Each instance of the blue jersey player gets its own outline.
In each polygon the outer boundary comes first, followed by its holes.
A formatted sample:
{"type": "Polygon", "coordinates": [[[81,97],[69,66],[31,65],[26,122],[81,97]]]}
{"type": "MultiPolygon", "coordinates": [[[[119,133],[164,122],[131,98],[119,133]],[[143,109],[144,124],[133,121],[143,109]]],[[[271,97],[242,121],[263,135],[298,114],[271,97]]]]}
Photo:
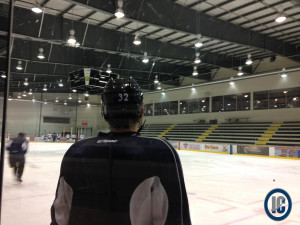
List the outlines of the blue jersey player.
{"type": "Polygon", "coordinates": [[[101,133],[96,137],[80,141],[72,145],[63,158],[56,194],[51,210],[51,225],[61,224],[66,225],[81,225],[85,224],[92,225],[191,225],[188,201],[181,164],[176,150],[165,140],[140,136],[138,126],[141,122],[144,113],[143,100],[143,94],[135,81],[130,77],[129,79],[110,79],[102,94],[102,113],[110,128],[110,133],[101,133]]]}

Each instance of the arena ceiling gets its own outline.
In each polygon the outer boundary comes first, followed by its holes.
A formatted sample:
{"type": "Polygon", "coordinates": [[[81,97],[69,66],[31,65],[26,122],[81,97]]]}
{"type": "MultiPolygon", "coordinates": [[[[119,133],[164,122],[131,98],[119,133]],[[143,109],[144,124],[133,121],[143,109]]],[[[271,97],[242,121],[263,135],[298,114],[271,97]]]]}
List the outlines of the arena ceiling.
{"type": "MultiPolygon", "coordinates": [[[[145,90],[155,90],[154,80],[156,75],[163,86],[168,87],[180,86],[185,78],[190,78],[191,83],[209,81],[214,79],[213,70],[222,68],[226,68],[238,71],[239,66],[243,67],[244,76],[251,76],[255,71],[255,65],[245,66],[247,55],[251,54],[252,60],[260,60],[268,57],[273,58],[279,56],[300,62],[300,1],[266,0],[171,0],[124,0],[122,5],[125,15],[122,19],[117,19],[114,14],[118,6],[117,0],[37,0],[43,12],[39,14],[32,13],[31,8],[36,4],[36,0],[16,0],[14,10],[11,75],[10,80],[10,93],[31,88],[34,92],[41,92],[45,83],[48,87],[48,92],[59,93],[70,93],[69,72],[85,67],[90,67],[105,70],[110,63],[112,70],[124,77],[133,76],[145,90]],[[81,45],[73,48],[67,44],[70,33],[70,29],[74,29],[76,40],[81,45]],[[276,23],[275,19],[280,13],[284,13],[287,18],[283,23],[276,23]],[[133,40],[137,33],[143,42],[138,46],[134,45],[133,40]],[[43,48],[45,59],[41,60],[37,58],[39,48],[43,48]],[[196,65],[194,61],[196,53],[200,53],[201,63],[196,65]],[[199,37],[201,33],[202,47],[196,48],[195,43],[199,37]],[[142,62],[145,51],[150,61],[146,64],[142,62]],[[194,66],[197,66],[198,76],[192,76],[194,66]],[[22,70],[16,70],[18,61],[22,62],[22,70]],[[23,82],[26,77],[30,85],[24,87],[23,82]],[[63,87],[57,86],[62,78],[63,87]]],[[[0,61],[5,62],[6,50],[5,35],[7,35],[5,22],[1,22],[0,29],[0,61]]],[[[8,21],[4,11],[7,7],[8,0],[0,0],[1,21],[8,21]]]]}

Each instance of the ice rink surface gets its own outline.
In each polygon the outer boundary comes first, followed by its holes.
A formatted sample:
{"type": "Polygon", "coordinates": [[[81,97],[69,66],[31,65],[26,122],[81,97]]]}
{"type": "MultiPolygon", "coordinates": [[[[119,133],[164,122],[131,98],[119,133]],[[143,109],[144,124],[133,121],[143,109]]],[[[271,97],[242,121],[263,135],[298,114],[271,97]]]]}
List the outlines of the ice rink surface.
{"type": "MultiPolygon", "coordinates": [[[[282,224],[289,225],[300,224],[300,160],[281,159],[210,153],[183,151],[178,151],[182,162],[193,225],[202,225],[218,224],[223,225],[236,224],[241,225],[282,224]],[[273,221],[265,214],[263,203],[267,193],[275,188],[282,188],[288,192],[292,200],[292,211],[288,218],[280,222],[273,221]]],[[[50,225],[50,208],[54,199],[59,173],[61,160],[63,155],[70,145],[66,143],[30,143],[30,149],[27,155],[22,184],[15,181],[6,159],[4,174],[2,213],[2,225],[50,225]]]]}

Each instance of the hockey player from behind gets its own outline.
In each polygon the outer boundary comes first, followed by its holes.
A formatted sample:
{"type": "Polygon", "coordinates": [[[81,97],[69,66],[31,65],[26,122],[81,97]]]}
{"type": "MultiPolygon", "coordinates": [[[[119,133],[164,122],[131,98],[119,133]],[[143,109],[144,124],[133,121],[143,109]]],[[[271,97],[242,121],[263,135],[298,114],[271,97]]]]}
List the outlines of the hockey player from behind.
{"type": "Polygon", "coordinates": [[[17,137],[12,139],[7,143],[6,148],[9,152],[9,163],[11,168],[13,168],[17,181],[22,182],[22,177],[24,169],[25,161],[25,154],[27,153],[28,145],[28,141],[26,140],[25,133],[20,132],[17,137]]]}
{"type": "Polygon", "coordinates": [[[110,128],[110,133],[99,133],[98,137],[83,140],[72,145],[63,157],[55,199],[51,208],[52,225],[62,224],[75,225],[103,225],[190,225],[189,205],[180,160],[176,150],[165,140],[140,136],[138,126],[141,122],[144,111],[143,102],[143,95],[135,81],[130,78],[124,79],[109,80],[102,94],[102,113],[110,128]]]}

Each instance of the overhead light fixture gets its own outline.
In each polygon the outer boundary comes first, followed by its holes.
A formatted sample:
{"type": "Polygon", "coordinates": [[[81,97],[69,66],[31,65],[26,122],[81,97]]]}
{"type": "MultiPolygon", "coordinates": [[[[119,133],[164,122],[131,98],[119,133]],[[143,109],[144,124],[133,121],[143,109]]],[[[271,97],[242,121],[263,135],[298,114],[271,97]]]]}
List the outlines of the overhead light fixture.
{"type": "Polygon", "coordinates": [[[275,20],[275,22],[280,23],[284,22],[286,19],[286,15],[284,13],[280,13],[280,15],[279,13],[275,20]]]}
{"type": "Polygon", "coordinates": [[[138,34],[136,34],[134,39],[133,43],[138,46],[139,45],[141,44],[141,40],[138,34]]]}
{"type": "Polygon", "coordinates": [[[108,63],[106,72],[110,74],[112,72],[111,67],[110,63],[109,65],[108,63]]]}
{"type": "Polygon", "coordinates": [[[71,46],[75,46],[76,42],[75,35],[74,37],[75,33],[75,32],[72,28],[70,31],[70,35],[68,40],[68,44],[71,46]]]}
{"type": "Polygon", "coordinates": [[[162,95],[165,95],[165,90],[163,88],[162,93],[162,95]]]}
{"type": "Polygon", "coordinates": [[[120,19],[124,17],[125,15],[123,9],[122,10],[123,4],[123,0],[118,0],[117,3],[118,7],[117,10],[116,10],[114,15],[118,18],[116,19],[120,19]]]}
{"type": "Polygon", "coordinates": [[[242,70],[242,66],[239,66],[238,70],[239,68],[239,70],[237,74],[238,76],[242,76],[243,74],[242,70]]]}
{"type": "Polygon", "coordinates": [[[29,82],[28,84],[28,78],[25,78],[25,80],[23,84],[26,86],[28,86],[29,82]]]}
{"type": "Polygon", "coordinates": [[[42,9],[38,3],[37,3],[33,6],[34,7],[30,9],[33,11],[33,12],[38,14],[42,13],[42,9]]]}
{"type": "Polygon", "coordinates": [[[6,74],[4,73],[2,73],[1,76],[1,78],[6,78],[6,74]]]}
{"type": "Polygon", "coordinates": [[[32,101],[34,104],[36,101],[36,100],[33,96],[32,101]]]}
{"type": "Polygon", "coordinates": [[[88,91],[87,90],[84,94],[85,97],[88,97],[89,95],[88,91]]]}
{"type": "Polygon", "coordinates": [[[144,56],[142,60],[142,62],[146,64],[147,63],[149,62],[149,58],[147,56],[147,52],[144,52],[144,56]]]}
{"type": "Polygon", "coordinates": [[[195,44],[195,47],[198,48],[202,47],[203,45],[203,44],[200,39],[201,39],[201,34],[199,34],[197,38],[197,40],[195,44]]]}
{"type": "Polygon", "coordinates": [[[18,61],[18,65],[16,67],[17,70],[22,70],[23,69],[22,65],[22,61],[18,61]]]}
{"type": "Polygon", "coordinates": [[[195,88],[193,83],[192,86],[191,90],[194,91],[195,91],[195,88]]]}
{"type": "Polygon", "coordinates": [[[62,82],[62,79],[60,79],[59,84],[58,83],[59,87],[63,87],[64,86],[62,82]]]}
{"type": "Polygon", "coordinates": [[[28,96],[27,95],[25,90],[22,95],[24,97],[28,96]]]}
{"type": "Polygon", "coordinates": [[[161,83],[159,81],[157,88],[157,90],[161,90],[162,88],[161,87],[161,83]]]}
{"type": "Polygon", "coordinates": [[[282,72],[281,77],[283,78],[287,77],[286,69],[284,68],[282,68],[282,72]]]}
{"type": "Polygon", "coordinates": [[[197,66],[194,66],[193,69],[193,73],[192,74],[193,76],[197,76],[198,75],[197,66]]]}
{"type": "Polygon", "coordinates": [[[47,104],[47,100],[45,98],[44,100],[44,104],[47,104]]]}
{"type": "Polygon", "coordinates": [[[11,95],[10,97],[9,95],[8,100],[11,101],[12,99],[11,95]]]}
{"type": "Polygon", "coordinates": [[[67,104],[66,99],[64,102],[65,107],[67,104]]]}
{"type": "Polygon", "coordinates": [[[44,84],[43,91],[47,91],[47,84],[44,84]]]}
{"type": "Polygon", "coordinates": [[[155,84],[159,83],[158,76],[159,75],[155,75],[155,79],[154,82],[155,84]]]}
{"type": "Polygon", "coordinates": [[[232,85],[234,85],[234,81],[232,76],[230,79],[230,80],[229,84],[232,85]]]}
{"type": "Polygon", "coordinates": [[[297,99],[297,97],[295,97],[294,96],[293,101],[296,101],[297,99]]]}
{"type": "Polygon", "coordinates": [[[43,51],[44,51],[43,48],[39,48],[39,53],[37,57],[40,59],[44,59],[45,57],[43,51]]]}
{"type": "Polygon", "coordinates": [[[58,103],[59,102],[58,97],[56,97],[55,102],[58,103]]]}
{"type": "Polygon", "coordinates": [[[248,57],[245,63],[247,64],[245,65],[251,65],[253,62],[251,58],[251,54],[248,54],[247,57],[248,57]]]}
{"type": "Polygon", "coordinates": [[[88,101],[87,103],[87,107],[90,107],[90,103],[88,101]]]}
{"type": "Polygon", "coordinates": [[[73,91],[74,93],[78,91],[76,89],[72,89],[72,93],[73,91]]]}
{"type": "Polygon", "coordinates": [[[287,94],[289,92],[287,91],[283,91],[284,94],[287,94]]]}
{"type": "Polygon", "coordinates": [[[17,98],[20,99],[21,97],[21,96],[19,92],[17,98]]]}
{"type": "Polygon", "coordinates": [[[78,42],[77,43],[76,41],[75,46],[77,49],[80,45],[80,43],[78,42]]]}
{"type": "Polygon", "coordinates": [[[68,99],[71,100],[72,100],[72,95],[70,93],[68,99]]]}
{"type": "Polygon", "coordinates": [[[82,102],[80,98],[78,99],[78,103],[81,103],[82,102]]]}
{"type": "Polygon", "coordinates": [[[32,89],[29,89],[29,90],[28,94],[31,95],[32,95],[32,89]]]}
{"type": "Polygon", "coordinates": [[[196,56],[195,59],[194,63],[199,64],[201,62],[200,57],[199,59],[200,53],[198,52],[194,55],[196,56]]]}

